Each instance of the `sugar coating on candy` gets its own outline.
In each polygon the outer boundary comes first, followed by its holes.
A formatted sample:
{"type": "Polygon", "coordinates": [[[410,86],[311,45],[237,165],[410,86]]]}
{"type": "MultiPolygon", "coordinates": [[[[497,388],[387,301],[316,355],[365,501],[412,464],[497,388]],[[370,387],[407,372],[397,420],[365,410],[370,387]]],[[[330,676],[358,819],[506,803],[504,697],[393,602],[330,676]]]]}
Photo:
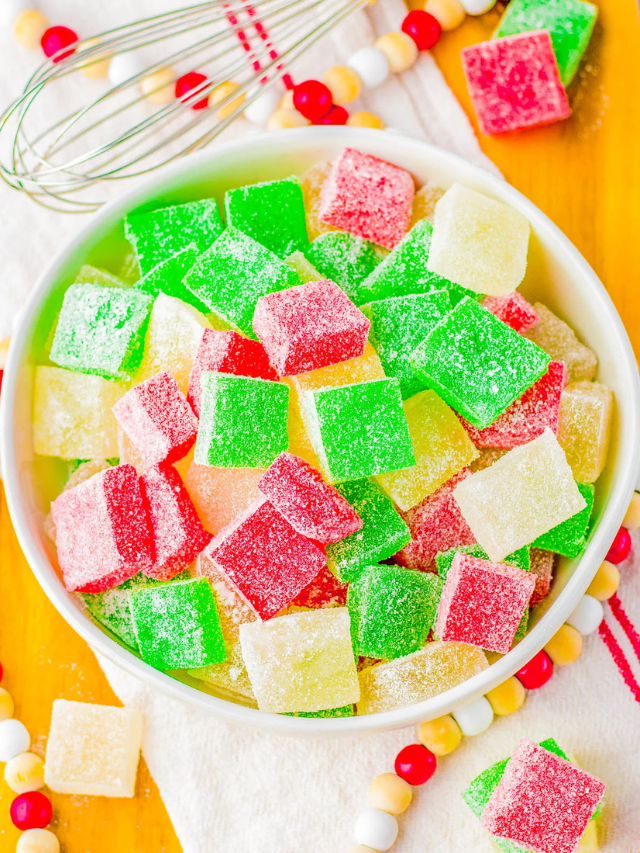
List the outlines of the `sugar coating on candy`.
{"type": "Polygon", "coordinates": [[[325,476],[333,482],[356,479],[416,465],[407,422],[402,405],[399,380],[391,378],[364,382],[305,393],[304,409],[312,440],[325,476]]]}
{"type": "Polygon", "coordinates": [[[141,273],[144,276],[164,261],[174,256],[183,249],[194,244],[199,252],[203,252],[210,247],[224,229],[217,201],[213,199],[204,199],[162,208],[153,211],[129,214],[125,219],[124,227],[126,236],[135,249],[141,273]]]}
{"type": "Polygon", "coordinates": [[[531,566],[530,570],[536,579],[536,585],[529,606],[534,607],[542,601],[548,595],[550,588],[554,570],[555,556],[552,552],[533,547],[530,550],[531,566]]]}
{"type": "Polygon", "coordinates": [[[324,161],[315,164],[302,174],[300,179],[303,195],[306,214],[307,232],[310,240],[316,239],[320,234],[336,230],[334,226],[323,222],[319,219],[322,186],[332,170],[332,163],[324,161]]]}
{"type": "Polygon", "coordinates": [[[391,250],[401,240],[407,230],[411,215],[415,186],[413,178],[407,171],[371,155],[346,147],[334,163],[331,171],[322,186],[319,215],[321,221],[364,238],[391,250]]]}
{"type": "Polygon", "coordinates": [[[306,537],[323,543],[336,542],[361,529],[363,523],[346,499],[334,488],[325,482],[320,473],[302,459],[289,453],[284,453],[277,457],[260,480],[258,486],[261,492],[287,520],[295,530],[306,537]]]}
{"type": "Polygon", "coordinates": [[[572,114],[566,93],[561,81],[550,35],[545,29],[478,43],[462,50],[463,68],[472,101],[482,133],[493,135],[536,127],[567,118],[572,114]]]}
{"type": "Polygon", "coordinates": [[[143,728],[143,716],[138,710],[57,699],[53,703],[51,723],[46,749],[45,784],[53,791],[64,794],[117,797],[134,797],[136,778],[143,728]]]}
{"type": "Polygon", "coordinates": [[[383,712],[425,701],[452,688],[485,670],[489,666],[484,653],[476,647],[460,643],[428,642],[425,647],[407,656],[366,668],[359,673],[361,696],[357,706],[358,715],[383,712]]]}
{"type": "Polygon", "coordinates": [[[312,371],[327,366],[355,358],[363,354],[370,326],[369,321],[336,284],[328,280],[322,280],[292,287],[284,291],[263,296],[258,300],[253,318],[253,329],[268,354],[270,362],[280,375],[289,375],[312,371]]]}
{"type": "Polygon", "coordinates": [[[317,270],[301,251],[296,251],[286,258],[285,261],[296,273],[301,283],[321,280],[324,276],[317,270]]]}
{"type": "Polygon", "coordinates": [[[458,484],[453,494],[469,527],[492,561],[500,561],[508,554],[532,542],[540,536],[585,508],[586,502],[577,487],[563,451],[551,430],[547,429],[543,434],[529,443],[513,449],[489,468],[475,474],[458,484]]]}
{"type": "Polygon", "coordinates": [[[292,602],[290,606],[295,607],[314,609],[328,607],[345,606],[347,599],[347,584],[340,582],[328,568],[324,567],[308,586],[304,588],[292,602]]]}
{"type": "Polygon", "coordinates": [[[243,624],[239,627],[243,655],[260,710],[278,713],[289,712],[313,712],[352,704],[360,698],[358,678],[351,643],[349,614],[346,608],[329,608],[283,616],[264,623],[243,624]]]}
{"type": "Polygon", "coordinates": [[[537,548],[543,549],[569,558],[576,557],[583,551],[589,529],[589,525],[594,503],[595,489],[592,484],[584,484],[578,483],[577,488],[587,504],[582,510],[559,525],[536,539],[533,544],[537,548]]]}
{"type": "Polygon", "coordinates": [[[437,201],[443,196],[444,190],[428,180],[415,194],[412,206],[412,215],[410,225],[411,229],[417,222],[425,219],[432,223],[437,201]]]}
{"type": "Polygon", "coordinates": [[[404,409],[416,462],[414,467],[377,475],[377,481],[402,512],[410,510],[468,465],[479,453],[452,410],[432,391],[426,390],[404,401],[404,409]]]}
{"type": "Polygon", "coordinates": [[[469,469],[472,473],[479,471],[491,466],[495,462],[503,456],[504,456],[507,450],[502,448],[479,448],[479,456],[470,464],[469,469]]]}
{"type": "Polygon", "coordinates": [[[262,620],[270,619],[291,602],[317,575],[326,563],[326,556],[320,547],[297,532],[269,502],[260,497],[230,524],[218,533],[204,552],[226,576],[262,620]]]}
{"type": "Polygon", "coordinates": [[[108,381],[100,377],[83,374],[54,367],[39,366],[35,368],[33,414],[33,446],[36,454],[61,457],[67,459],[108,458],[118,456],[117,435],[117,424],[111,409],[127,388],[123,384],[108,381]]]}
{"type": "MultiPolygon", "coordinates": [[[[460,546],[438,554],[435,561],[438,574],[441,580],[445,580],[450,569],[457,554],[460,554],[477,558],[481,560],[488,560],[488,556],[484,550],[479,544],[474,545],[460,546]]],[[[531,562],[530,549],[525,547],[505,557],[501,562],[527,572],[531,571],[531,562]]]]}
{"type": "Polygon", "coordinates": [[[521,333],[531,328],[539,321],[539,317],[532,305],[516,290],[504,296],[486,296],[481,304],[488,310],[516,331],[521,333]]]}
{"type": "Polygon", "coordinates": [[[572,329],[545,306],[541,303],[534,303],[534,309],[540,318],[538,322],[524,333],[527,338],[535,343],[546,352],[555,360],[561,360],[565,363],[569,382],[588,381],[594,379],[597,369],[597,356],[593,351],[579,341],[572,329]]]}
{"type": "Polygon", "coordinates": [[[410,538],[409,530],[392,503],[382,492],[374,480],[363,479],[339,484],[335,487],[346,499],[363,522],[362,528],[339,542],[327,546],[326,551],[328,567],[342,582],[352,580],[363,566],[374,564],[390,557],[408,543],[410,538]]]}
{"type": "Polygon", "coordinates": [[[150,527],[139,484],[136,469],[126,464],[109,468],[77,486],[61,493],[52,503],[51,510],[55,526],[58,559],[66,588],[70,591],[99,592],[122,583],[141,571],[147,572],[151,569],[153,557],[150,527]]]}
{"type": "Polygon", "coordinates": [[[340,286],[351,300],[358,306],[361,302],[360,286],[384,258],[387,253],[372,243],[357,236],[344,232],[331,232],[318,236],[305,250],[305,256],[321,274],[320,278],[330,279],[340,286]]]}
{"type": "Polygon", "coordinates": [[[421,379],[470,423],[481,429],[488,426],[547,371],[550,359],[544,351],[515,332],[472,299],[466,297],[436,325],[412,354],[411,362],[421,379]]]}
{"type": "Polygon", "coordinates": [[[208,309],[183,283],[183,278],[189,270],[196,262],[199,252],[195,244],[191,244],[160,263],[135,283],[135,289],[156,297],[161,293],[182,300],[202,313],[207,313],[208,309]]]}
{"type": "Polygon", "coordinates": [[[601,474],[607,460],[613,404],[613,393],[608,387],[600,383],[584,381],[570,384],[564,390],[561,399],[558,438],[576,480],[582,483],[593,483],[601,474]]]}
{"type": "Polygon", "coordinates": [[[437,576],[391,565],[366,566],[349,585],[347,603],[351,619],[354,652],[359,655],[390,660],[415,652],[425,644],[433,623],[440,591],[440,584],[437,576]]]}
{"type": "Polygon", "coordinates": [[[219,467],[256,468],[266,468],[282,452],[288,448],[287,422],[289,390],[285,384],[259,379],[205,371],[201,381],[202,389],[200,418],[194,458],[197,464],[219,467]]]}
{"type": "Polygon", "coordinates": [[[227,525],[251,503],[259,497],[258,483],[264,473],[264,468],[222,468],[194,463],[190,465],[185,478],[185,486],[205,529],[214,535],[227,525]]]}
{"type": "Polygon", "coordinates": [[[566,368],[562,361],[552,361],[549,365],[547,372],[539,379],[501,415],[489,426],[480,430],[462,420],[470,438],[476,446],[509,449],[533,440],[548,428],[557,435],[560,414],[561,398],[566,382],[566,368]]]}
{"type": "Polygon", "coordinates": [[[248,185],[229,190],[225,194],[224,202],[227,225],[238,229],[266,247],[279,257],[284,259],[294,251],[303,250],[308,242],[302,189],[297,178],[292,177],[286,179],[248,185]]]}
{"type": "Polygon", "coordinates": [[[255,338],[252,326],[253,315],[259,297],[299,284],[299,280],[294,270],[270,250],[236,228],[228,227],[207,252],[200,255],[196,263],[184,278],[184,284],[219,317],[235,329],[250,337],[255,338]]]}

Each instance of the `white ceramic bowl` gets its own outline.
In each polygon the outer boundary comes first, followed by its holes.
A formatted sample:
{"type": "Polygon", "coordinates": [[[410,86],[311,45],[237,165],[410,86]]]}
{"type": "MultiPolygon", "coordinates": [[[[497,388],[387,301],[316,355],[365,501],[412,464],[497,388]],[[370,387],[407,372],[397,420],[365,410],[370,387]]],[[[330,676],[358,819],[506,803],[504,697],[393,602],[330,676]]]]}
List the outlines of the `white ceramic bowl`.
{"type": "Polygon", "coordinates": [[[640,389],[635,357],[620,319],[602,284],[579,253],[546,216],[509,185],[483,169],[431,145],[387,132],[344,128],[312,128],[275,133],[215,147],[150,177],[90,220],[76,238],[59,255],[41,278],[21,319],[12,343],[2,390],[2,464],[10,511],[25,555],[50,600],[75,630],[99,653],[159,689],[201,709],[233,721],[284,734],[333,736],[391,729],[437,717],[487,692],[523,666],[552,636],[575,607],[605,555],[625,513],[637,476],[640,440],[640,389]],[[31,403],[33,367],[38,363],[66,289],[83,262],[107,267],[114,252],[124,255],[125,245],[121,222],[126,212],[150,202],[166,204],[214,195],[220,198],[228,187],[301,173],[313,163],[334,157],[345,145],[361,148],[410,170],[421,183],[429,179],[446,188],[456,180],[512,206],[527,217],[532,227],[527,276],[521,288],[524,295],[542,301],[567,320],[599,357],[599,379],[614,389],[616,402],[608,464],[598,483],[595,510],[596,523],[588,546],[580,560],[562,560],[550,595],[533,614],[531,631],[511,652],[481,674],[447,692],[422,703],[381,714],[353,718],[311,719],[272,715],[225,699],[223,695],[204,692],[186,675],[180,681],[151,668],[94,623],[74,596],[67,593],[56,571],[55,552],[42,529],[50,501],[63,487],[63,468],[56,460],[33,456],[31,440],[31,403]]]}

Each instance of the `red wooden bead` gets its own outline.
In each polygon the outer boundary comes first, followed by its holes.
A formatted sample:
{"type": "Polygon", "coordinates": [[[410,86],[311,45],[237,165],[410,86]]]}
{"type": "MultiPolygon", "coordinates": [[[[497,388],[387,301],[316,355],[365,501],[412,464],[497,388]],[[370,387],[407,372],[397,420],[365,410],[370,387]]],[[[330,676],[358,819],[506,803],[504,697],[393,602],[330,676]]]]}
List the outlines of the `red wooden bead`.
{"type": "MultiPolygon", "coordinates": [[[[200,72],[192,71],[178,78],[175,83],[175,97],[178,99],[185,99],[189,92],[194,89],[203,88],[208,81],[207,76],[200,72]]],[[[197,110],[204,109],[208,107],[209,95],[195,102],[188,101],[188,104],[192,109],[197,110]]]]}
{"type": "Polygon", "coordinates": [[[332,106],[332,97],[331,92],[327,86],[321,82],[316,80],[307,80],[294,87],[293,94],[293,102],[295,109],[299,111],[304,117],[315,123],[317,123],[328,114],[332,106]]]}
{"type": "Polygon", "coordinates": [[[341,106],[334,105],[324,117],[315,123],[318,125],[345,125],[349,115],[346,109],[341,106]]]}
{"type": "Polygon", "coordinates": [[[611,563],[618,564],[625,560],[629,555],[631,547],[631,537],[628,530],[624,527],[620,527],[608,552],[605,559],[611,563]]]}
{"type": "MultiPolygon", "coordinates": [[[[3,676],[3,668],[1,662],[0,664],[0,683],[1,683],[3,676]]],[[[0,372],[0,376],[1,378],[1,374],[0,372]]]]}
{"type": "Polygon", "coordinates": [[[430,779],[436,770],[437,762],[435,755],[425,747],[420,744],[412,744],[403,748],[397,755],[394,767],[396,774],[402,778],[411,785],[415,786],[424,784],[430,779]]]}
{"type": "Polygon", "coordinates": [[[77,42],[79,38],[77,34],[71,29],[65,26],[58,25],[49,28],[45,31],[41,39],[41,46],[45,56],[50,57],[55,56],[53,62],[58,62],[74,53],[75,49],[63,50],[77,42]],[[58,55],[59,51],[63,51],[58,55]]]}
{"type": "Polygon", "coordinates": [[[419,50],[427,50],[433,47],[437,43],[440,38],[442,29],[440,23],[435,16],[423,10],[417,9],[408,13],[401,26],[402,31],[413,39],[419,50]]]}
{"type": "Polygon", "coordinates": [[[523,668],[516,672],[516,676],[527,690],[538,689],[548,682],[553,673],[553,663],[546,651],[542,650],[527,663],[523,668]]]}
{"type": "Polygon", "coordinates": [[[50,800],[41,791],[33,791],[17,796],[12,802],[10,808],[10,814],[13,824],[21,831],[37,828],[45,828],[52,820],[52,806],[50,800]]]}

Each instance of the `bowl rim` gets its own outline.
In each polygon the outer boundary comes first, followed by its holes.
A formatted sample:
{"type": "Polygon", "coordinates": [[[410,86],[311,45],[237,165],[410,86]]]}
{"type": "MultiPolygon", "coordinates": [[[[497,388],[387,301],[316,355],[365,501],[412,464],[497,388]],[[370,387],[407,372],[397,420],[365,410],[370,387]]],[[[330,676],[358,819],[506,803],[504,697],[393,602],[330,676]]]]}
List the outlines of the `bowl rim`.
{"type": "Polygon", "coordinates": [[[25,346],[41,303],[69,254],[81,245],[100,224],[150,200],[163,184],[171,183],[218,158],[261,147],[294,149],[312,139],[314,145],[344,140],[345,146],[378,148],[380,137],[390,135],[389,131],[335,127],[311,127],[253,136],[222,143],[188,156],[143,178],[92,216],[74,238],[60,250],[41,275],[17,321],[4,373],[0,414],[0,449],[9,511],[24,555],[49,600],[72,628],[101,656],[164,693],[231,722],[252,726],[274,734],[298,736],[350,736],[405,727],[444,714],[483,695],[509,677],[538,652],[572,612],[610,547],[612,535],[623,519],[640,470],[640,382],[634,353],[622,322],[604,286],[580,252],[543,212],[505,180],[452,152],[429,143],[393,132],[393,139],[399,147],[465,173],[476,173],[496,191],[500,198],[524,214],[537,232],[544,232],[546,246],[555,244],[553,256],[566,256],[581,274],[585,287],[614,330],[624,355],[625,382],[633,398],[628,402],[626,433],[633,445],[629,460],[614,477],[611,494],[583,556],[558,598],[516,648],[481,673],[443,693],[419,703],[376,714],[341,718],[300,718],[268,713],[208,694],[149,666],[106,634],[73,604],[41,545],[30,533],[30,514],[21,493],[20,477],[15,450],[16,438],[12,414],[16,400],[19,370],[25,357],[25,346]]]}

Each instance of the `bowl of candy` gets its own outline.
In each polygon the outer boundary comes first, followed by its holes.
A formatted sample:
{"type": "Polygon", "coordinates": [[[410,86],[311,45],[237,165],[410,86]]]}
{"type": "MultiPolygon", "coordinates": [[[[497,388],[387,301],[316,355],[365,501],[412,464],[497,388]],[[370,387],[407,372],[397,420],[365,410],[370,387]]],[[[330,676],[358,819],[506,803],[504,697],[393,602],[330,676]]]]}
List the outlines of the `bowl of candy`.
{"type": "Polygon", "coordinates": [[[528,663],[575,611],[618,530],[636,481],[640,440],[638,375],[631,345],[605,289],[580,254],[545,216],[507,183],[450,153],[396,134],[347,128],[310,128],[222,145],[163,170],[100,212],[46,270],[20,320],[11,348],[3,386],[2,461],[10,512],[27,559],[54,605],[96,651],[158,688],[216,715],[285,734],[336,735],[394,728],[443,715],[482,696],[528,663]]]}

